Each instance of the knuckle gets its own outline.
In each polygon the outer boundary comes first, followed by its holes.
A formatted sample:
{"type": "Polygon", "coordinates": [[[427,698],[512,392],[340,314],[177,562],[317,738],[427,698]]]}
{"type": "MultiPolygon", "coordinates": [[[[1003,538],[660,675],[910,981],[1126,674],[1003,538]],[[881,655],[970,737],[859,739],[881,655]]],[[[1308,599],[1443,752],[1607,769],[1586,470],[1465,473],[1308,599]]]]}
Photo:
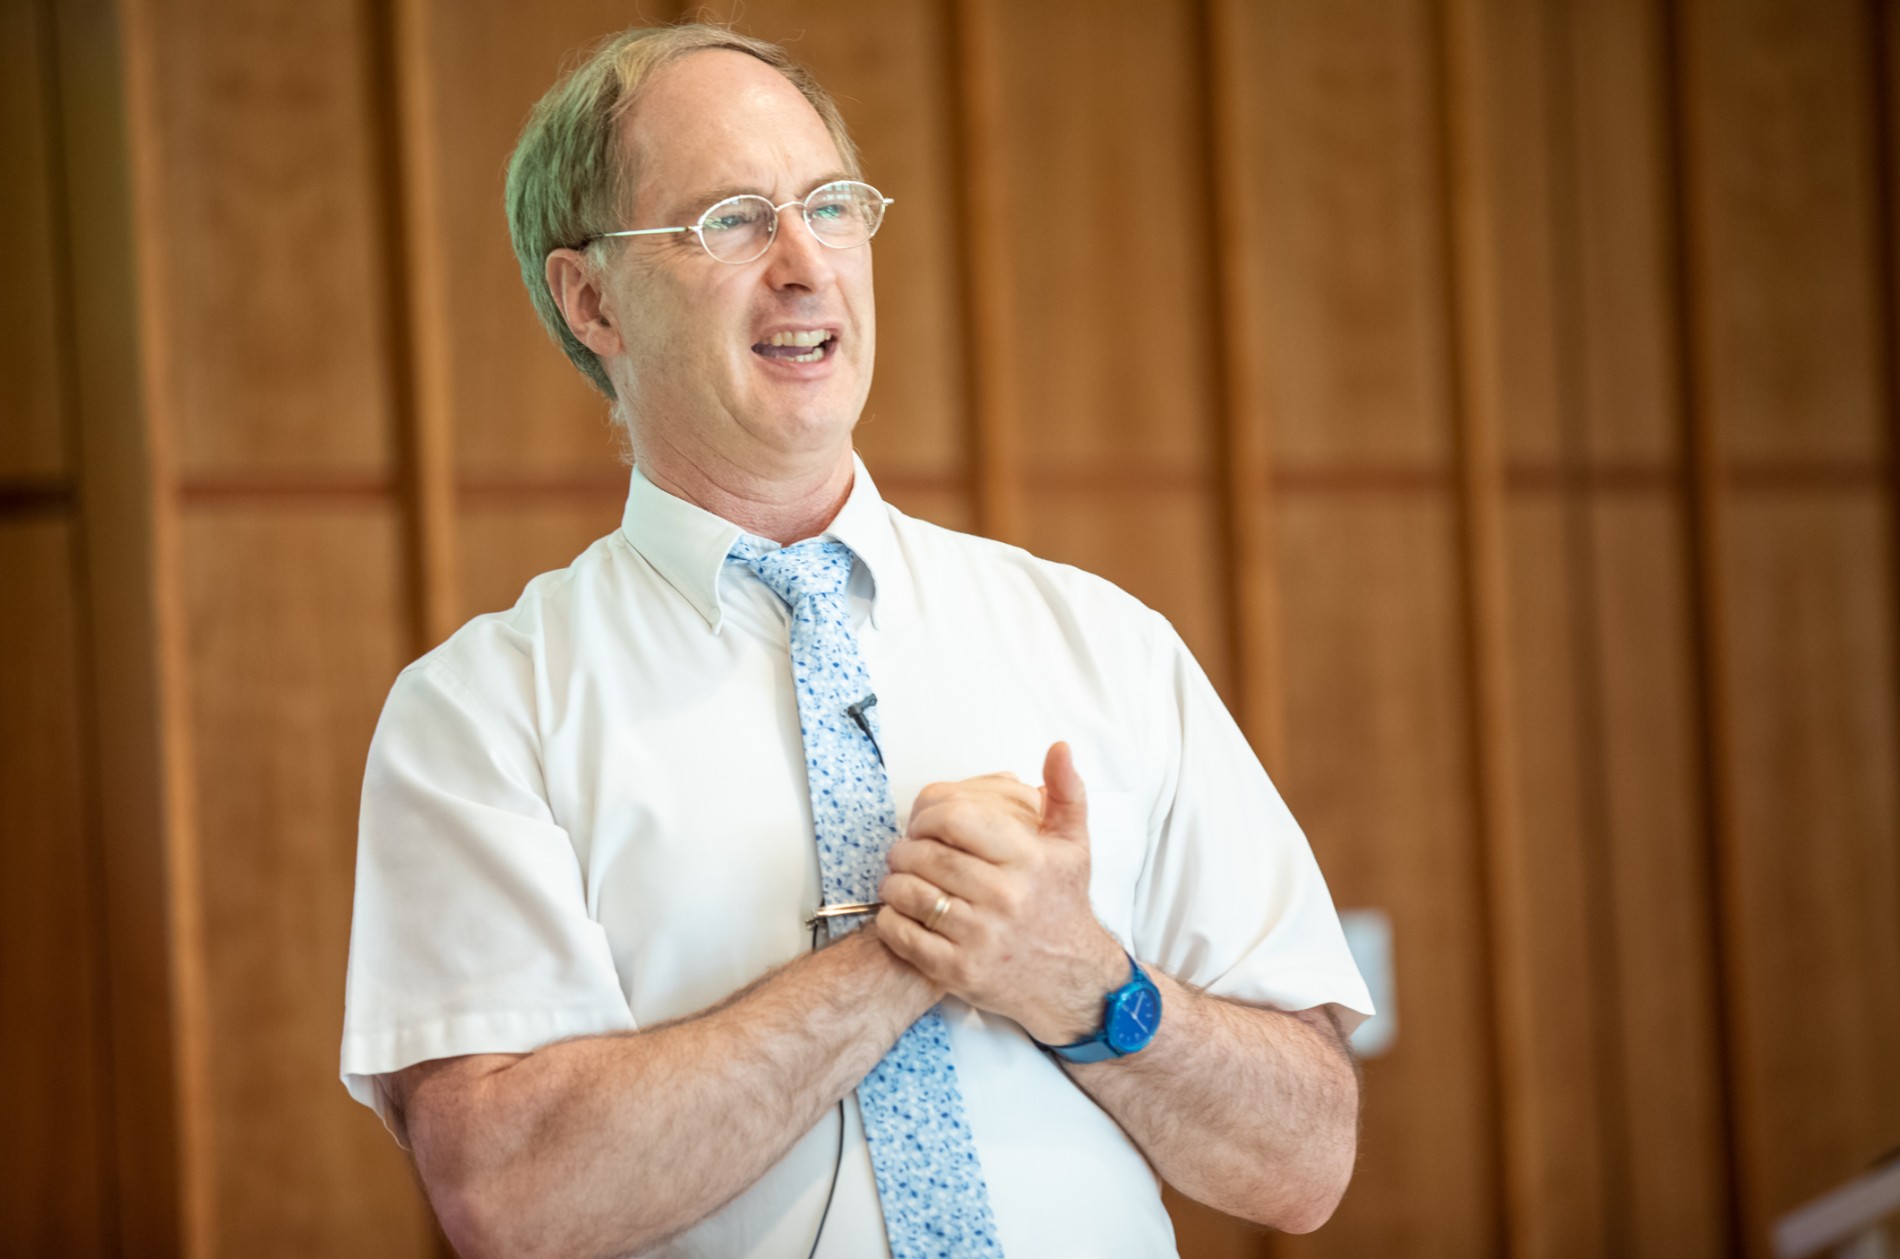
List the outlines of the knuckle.
{"type": "Polygon", "coordinates": [[[901,868],[894,865],[893,869],[914,877],[927,877],[932,865],[933,855],[930,850],[931,846],[927,841],[911,841],[906,848],[901,868]]]}
{"type": "Polygon", "coordinates": [[[947,829],[953,833],[967,833],[974,830],[982,824],[988,812],[982,803],[965,797],[952,802],[944,810],[946,817],[947,829]]]}
{"type": "Polygon", "coordinates": [[[1018,920],[1023,917],[1028,906],[1028,897],[1021,886],[1013,882],[1001,888],[997,898],[998,906],[1006,917],[1012,920],[1018,920]]]}

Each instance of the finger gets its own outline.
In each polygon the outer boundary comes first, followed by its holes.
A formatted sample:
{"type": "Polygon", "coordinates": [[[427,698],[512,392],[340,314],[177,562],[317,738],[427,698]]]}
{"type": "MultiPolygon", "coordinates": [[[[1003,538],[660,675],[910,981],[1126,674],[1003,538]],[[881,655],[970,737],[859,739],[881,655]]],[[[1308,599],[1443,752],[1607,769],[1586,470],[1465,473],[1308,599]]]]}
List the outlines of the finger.
{"type": "MultiPolygon", "coordinates": [[[[900,840],[892,846],[887,859],[891,872],[917,876],[938,888],[964,900],[981,905],[995,905],[1002,878],[1001,870],[987,861],[932,839],[900,840]]],[[[911,915],[921,920],[924,914],[911,915]]]]}
{"type": "Polygon", "coordinates": [[[1036,789],[1024,783],[1020,777],[1009,771],[997,771],[962,780],[932,782],[919,789],[913,800],[913,809],[919,810],[936,803],[967,794],[988,792],[1015,798],[1030,808],[1037,808],[1039,800],[1036,789]]]}
{"type": "Polygon", "coordinates": [[[880,895],[886,905],[933,933],[959,944],[967,943],[968,932],[976,926],[976,919],[969,904],[927,880],[911,874],[895,873],[886,878],[880,888],[880,895]],[[947,901],[943,914],[937,915],[936,908],[939,900],[946,897],[947,901]],[[934,916],[936,923],[926,927],[934,916]]]}
{"type": "Polygon", "coordinates": [[[1038,819],[1034,806],[1019,809],[1013,802],[962,794],[912,813],[907,831],[909,838],[936,840],[992,863],[1002,863],[1022,856],[1030,845],[1038,819]]]}
{"type": "Polygon", "coordinates": [[[879,939],[894,953],[941,987],[950,988],[949,975],[955,968],[956,946],[946,937],[924,930],[920,923],[906,916],[890,905],[886,905],[879,912],[875,921],[879,939]]]}
{"type": "Polygon", "coordinates": [[[1083,782],[1074,765],[1072,750],[1066,742],[1057,742],[1051,746],[1045,758],[1041,831],[1087,845],[1088,839],[1086,793],[1083,782]]]}

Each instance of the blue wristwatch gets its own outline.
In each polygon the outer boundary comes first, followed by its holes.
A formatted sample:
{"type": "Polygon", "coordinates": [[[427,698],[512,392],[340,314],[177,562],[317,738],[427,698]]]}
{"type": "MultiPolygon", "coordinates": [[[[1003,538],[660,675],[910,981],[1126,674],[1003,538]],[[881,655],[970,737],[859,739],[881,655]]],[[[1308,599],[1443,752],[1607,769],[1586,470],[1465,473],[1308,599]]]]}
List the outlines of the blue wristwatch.
{"type": "Polygon", "coordinates": [[[1145,1048],[1152,1040],[1158,1029],[1162,1012],[1160,992],[1129,954],[1130,974],[1128,983],[1106,995],[1102,1029],[1092,1036],[1067,1045],[1041,1047],[1070,1062],[1091,1063],[1134,1054],[1145,1048]]]}

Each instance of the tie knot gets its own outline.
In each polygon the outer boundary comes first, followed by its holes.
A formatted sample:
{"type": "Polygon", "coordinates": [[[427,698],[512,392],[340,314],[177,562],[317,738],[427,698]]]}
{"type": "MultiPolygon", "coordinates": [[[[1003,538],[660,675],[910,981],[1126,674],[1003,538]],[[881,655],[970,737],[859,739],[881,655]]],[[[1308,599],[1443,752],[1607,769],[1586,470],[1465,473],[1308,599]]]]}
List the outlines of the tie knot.
{"type": "Polygon", "coordinates": [[[811,595],[841,594],[848,583],[854,555],[845,544],[834,539],[809,539],[775,550],[765,550],[742,536],[729,553],[731,558],[744,563],[783,600],[793,607],[811,595]]]}

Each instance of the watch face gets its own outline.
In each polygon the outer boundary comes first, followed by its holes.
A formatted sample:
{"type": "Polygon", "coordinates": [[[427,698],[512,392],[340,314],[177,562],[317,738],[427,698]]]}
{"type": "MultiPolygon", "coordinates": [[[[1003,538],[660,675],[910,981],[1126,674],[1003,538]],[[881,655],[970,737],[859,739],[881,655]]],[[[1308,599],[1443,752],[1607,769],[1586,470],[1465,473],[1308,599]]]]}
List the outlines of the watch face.
{"type": "Polygon", "coordinates": [[[1123,994],[1116,1002],[1106,1029],[1106,1037],[1111,1047],[1119,1053],[1132,1053],[1146,1046],[1157,1028],[1161,1011],[1158,993],[1151,987],[1143,986],[1123,994]]]}

